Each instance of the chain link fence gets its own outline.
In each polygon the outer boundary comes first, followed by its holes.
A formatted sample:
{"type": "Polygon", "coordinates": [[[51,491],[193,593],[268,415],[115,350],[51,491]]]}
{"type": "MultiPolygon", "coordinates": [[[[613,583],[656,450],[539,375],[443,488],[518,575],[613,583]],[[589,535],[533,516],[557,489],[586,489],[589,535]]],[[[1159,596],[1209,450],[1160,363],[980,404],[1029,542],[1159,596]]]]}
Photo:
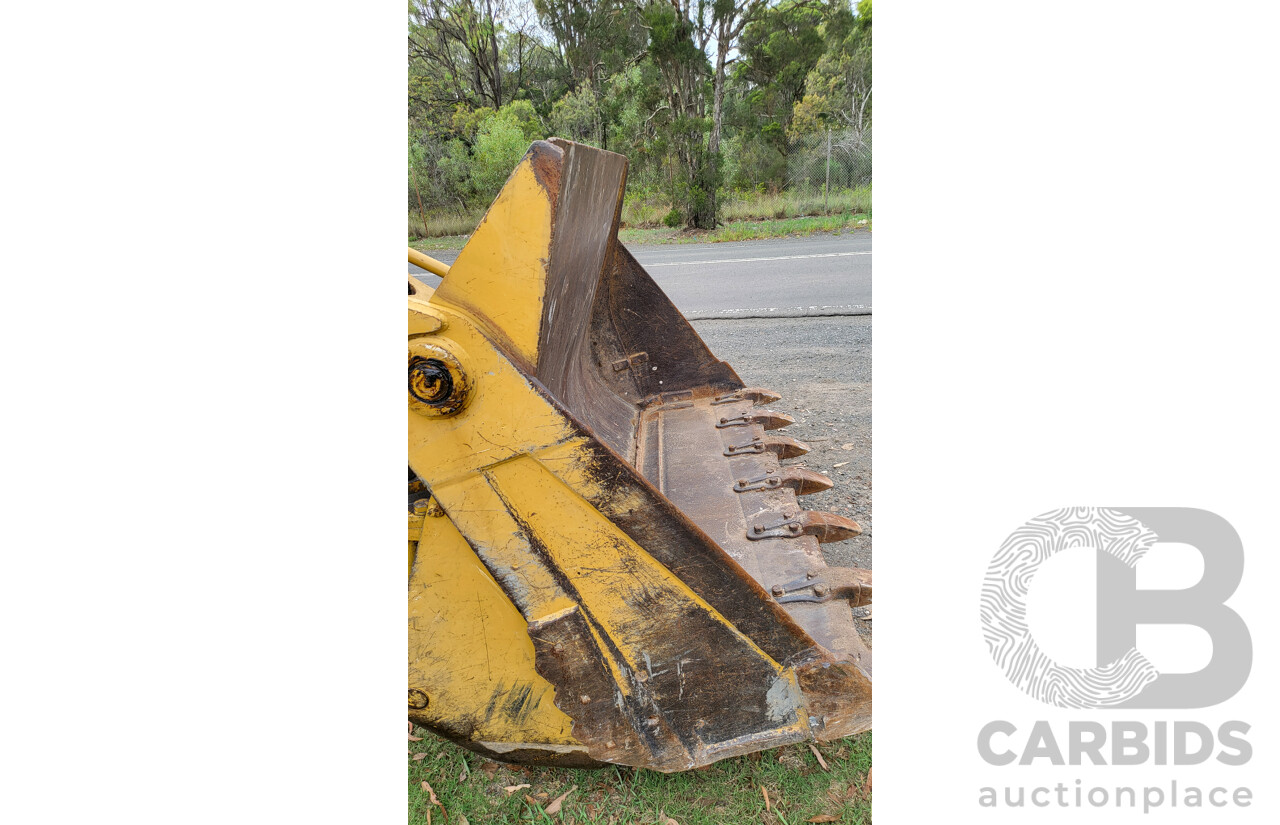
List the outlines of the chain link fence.
{"type": "Polygon", "coordinates": [[[861,130],[854,129],[830,130],[824,133],[804,135],[790,142],[787,154],[786,190],[799,194],[809,195],[825,191],[833,193],[870,185],[872,181],[872,133],[869,128],[861,130]]]}

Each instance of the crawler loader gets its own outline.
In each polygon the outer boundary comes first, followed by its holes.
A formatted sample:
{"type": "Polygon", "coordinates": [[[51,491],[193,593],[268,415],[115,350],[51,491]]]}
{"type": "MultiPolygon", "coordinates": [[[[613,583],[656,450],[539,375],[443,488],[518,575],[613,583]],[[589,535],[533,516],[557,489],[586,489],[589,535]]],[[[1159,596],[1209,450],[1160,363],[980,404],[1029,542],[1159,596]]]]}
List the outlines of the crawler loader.
{"type": "Polygon", "coordinates": [[[842,737],[871,727],[871,655],[854,628],[852,607],[871,603],[871,571],[827,566],[819,545],[859,534],[855,521],[800,507],[798,497],[831,487],[824,475],[785,462],[807,452],[805,444],[775,433],[794,419],[761,406],[780,398],[770,390],[747,386],[702,340],[616,236],[627,170],[623,156],[555,138],[533,143],[451,267],[410,250],[410,261],[443,278],[436,289],[410,276],[408,304],[408,719],[476,752],[507,762],[570,766],[613,763],[673,772],[780,745],[842,737]]]}

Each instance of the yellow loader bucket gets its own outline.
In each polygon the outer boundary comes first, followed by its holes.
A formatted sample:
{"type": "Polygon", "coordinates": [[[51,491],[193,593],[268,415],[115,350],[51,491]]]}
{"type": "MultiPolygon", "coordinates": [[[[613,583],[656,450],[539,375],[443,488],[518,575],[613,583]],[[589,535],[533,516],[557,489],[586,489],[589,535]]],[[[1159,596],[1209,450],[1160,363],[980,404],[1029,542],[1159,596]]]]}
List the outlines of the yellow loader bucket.
{"type": "Polygon", "coordinates": [[[533,144],[451,267],[419,256],[443,281],[435,291],[411,277],[408,297],[409,629],[409,719],[475,751],[503,761],[580,766],[614,763],[674,772],[782,744],[842,737],[871,727],[871,656],[854,629],[851,607],[871,603],[871,571],[827,567],[818,544],[852,537],[860,528],[848,518],[801,509],[796,497],[830,487],[827,477],[783,463],[808,451],[803,444],[772,432],[793,420],[759,406],[779,397],[766,389],[746,387],[728,363],[720,362],[616,237],[627,163],[620,155],[556,139],[533,144]]]}

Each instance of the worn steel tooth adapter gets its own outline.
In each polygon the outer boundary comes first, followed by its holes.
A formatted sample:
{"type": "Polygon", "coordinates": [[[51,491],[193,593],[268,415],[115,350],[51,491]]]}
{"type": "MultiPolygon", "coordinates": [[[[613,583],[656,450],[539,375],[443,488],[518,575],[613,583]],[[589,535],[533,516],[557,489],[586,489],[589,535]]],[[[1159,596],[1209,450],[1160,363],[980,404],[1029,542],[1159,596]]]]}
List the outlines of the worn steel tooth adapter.
{"type": "Polygon", "coordinates": [[[854,521],[801,509],[796,496],[830,487],[829,480],[779,462],[808,450],[795,440],[765,433],[791,420],[755,407],[778,399],[777,393],[745,386],[731,367],[717,359],[616,236],[627,166],[623,156],[565,141],[534,142],[451,267],[411,251],[409,259],[444,278],[436,290],[411,277],[408,302],[408,461],[409,465],[408,714],[412,721],[477,752],[510,762],[583,766],[613,763],[673,772],[784,744],[842,737],[871,727],[871,655],[853,627],[852,605],[870,602],[870,572],[827,569],[818,543],[858,534],[854,521]]]}

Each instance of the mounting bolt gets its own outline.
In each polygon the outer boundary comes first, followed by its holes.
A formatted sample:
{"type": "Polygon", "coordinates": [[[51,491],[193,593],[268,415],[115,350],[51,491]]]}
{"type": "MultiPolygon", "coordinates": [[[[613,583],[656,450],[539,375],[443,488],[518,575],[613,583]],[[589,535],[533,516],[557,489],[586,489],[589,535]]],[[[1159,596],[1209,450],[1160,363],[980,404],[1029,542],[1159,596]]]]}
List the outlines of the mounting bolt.
{"type": "Polygon", "coordinates": [[[764,527],[760,525],[755,525],[753,528],[753,533],[760,534],[764,532],[764,527]]]}
{"type": "Polygon", "coordinates": [[[783,586],[779,585],[775,585],[772,589],[772,595],[777,596],[781,596],[785,595],[786,590],[783,586]]]}
{"type": "Polygon", "coordinates": [[[821,597],[826,595],[828,591],[827,587],[823,585],[814,585],[814,592],[816,596],[821,597]]]}

